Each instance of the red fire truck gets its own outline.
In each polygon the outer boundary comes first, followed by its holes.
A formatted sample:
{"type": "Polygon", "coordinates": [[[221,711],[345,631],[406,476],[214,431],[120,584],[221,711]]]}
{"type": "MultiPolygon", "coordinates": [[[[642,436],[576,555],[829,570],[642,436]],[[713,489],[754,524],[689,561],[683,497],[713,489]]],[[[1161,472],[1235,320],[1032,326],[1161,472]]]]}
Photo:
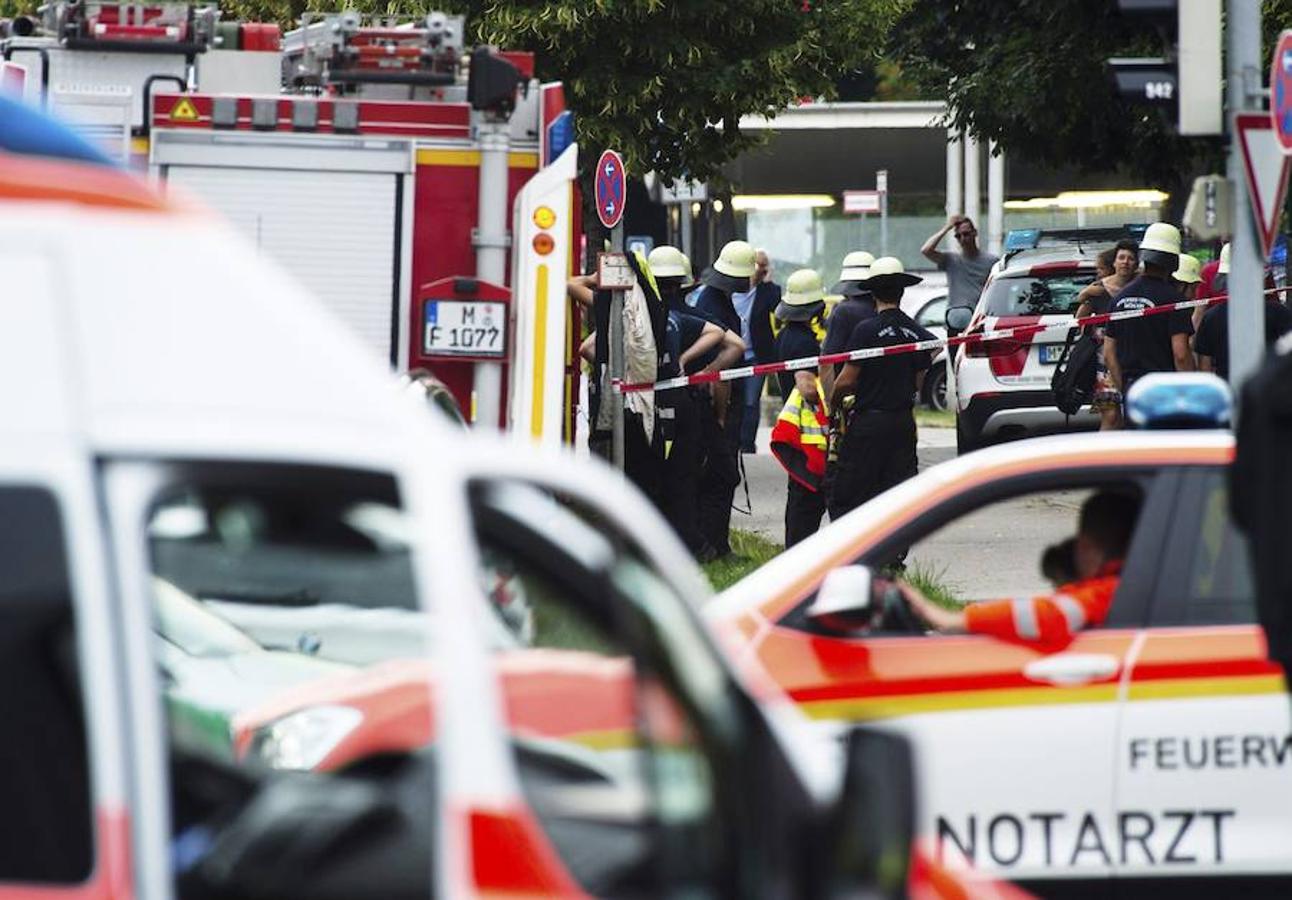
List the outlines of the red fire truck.
{"type": "MultiPolygon", "coordinates": [[[[563,292],[579,236],[572,129],[560,84],[538,84],[531,55],[463,47],[464,19],[434,12],[411,24],[371,20],[354,13],[305,16],[300,27],[280,37],[276,27],[225,22],[215,10],[175,4],[58,3],[45,8],[43,21],[15,20],[1,46],[9,62],[27,64],[27,89],[99,141],[128,141],[135,165],[224,215],[245,237],[320,297],[360,340],[398,371],[426,367],[446,383],[473,422],[518,430],[545,444],[569,440],[573,433],[576,318],[563,292]],[[104,123],[105,96],[114,110],[111,130],[104,123]]],[[[194,259],[194,274],[214,262],[194,259]]]]}

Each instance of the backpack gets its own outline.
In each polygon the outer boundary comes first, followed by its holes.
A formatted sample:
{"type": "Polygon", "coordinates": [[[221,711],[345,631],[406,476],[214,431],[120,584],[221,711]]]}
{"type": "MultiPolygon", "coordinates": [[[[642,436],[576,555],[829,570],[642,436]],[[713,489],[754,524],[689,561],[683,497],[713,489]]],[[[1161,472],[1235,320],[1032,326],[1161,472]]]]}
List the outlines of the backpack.
{"type": "Polygon", "coordinates": [[[1093,399],[1096,378],[1098,345],[1094,336],[1090,333],[1074,328],[1069,330],[1063,353],[1052,377],[1051,386],[1057,408],[1067,416],[1075,415],[1082,406],[1089,404],[1093,399]]]}

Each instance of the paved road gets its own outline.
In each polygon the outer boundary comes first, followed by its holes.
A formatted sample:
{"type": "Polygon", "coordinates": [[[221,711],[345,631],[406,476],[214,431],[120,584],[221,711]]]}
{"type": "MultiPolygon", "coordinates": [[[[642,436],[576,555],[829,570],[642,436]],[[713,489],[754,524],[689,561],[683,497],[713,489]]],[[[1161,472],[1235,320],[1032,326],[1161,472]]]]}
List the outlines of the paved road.
{"type": "MultiPolygon", "coordinates": [[[[783,515],[787,483],[784,471],[768,451],[770,432],[770,426],[760,428],[757,444],[759,452],[753,455],[745,454],[744,461],[749,480],[752,516],[733,514],[733,526],[760,533],[778,542],[784,539],[783,515]]],[[[956,454],[954,428],[921,428],[918,451],[921,470],[933,464],[954,458],[956,454]]],[[[743,490],[737,493],[736,505],[744,505],[743,490]]]]}
{"type": "MultiPolygon", "coordinates": [[[[908,565],[919,565],[939,575],[941,580],[967,600],[1043,592],[1048,586],[1039,573],[1039,551],[1073,533],[1081,495],[1065,492],[1023,498],[1003,503],[963,519],[916,545],[908,558],[908,565]]],[[[760,430],[757,454],[744,456],[749,482],[753,516],[733,514],[733,527],[756,531],[778,542],[783,540],[783,514],[787,476],[767,450],[770,428],[760,430]]],[[[921,428],[918,451],[921,470],[956,456],[953,428],[921,428]]],[[[737,496],[738,505],[744,502],[743,490],[737,496]]]]}

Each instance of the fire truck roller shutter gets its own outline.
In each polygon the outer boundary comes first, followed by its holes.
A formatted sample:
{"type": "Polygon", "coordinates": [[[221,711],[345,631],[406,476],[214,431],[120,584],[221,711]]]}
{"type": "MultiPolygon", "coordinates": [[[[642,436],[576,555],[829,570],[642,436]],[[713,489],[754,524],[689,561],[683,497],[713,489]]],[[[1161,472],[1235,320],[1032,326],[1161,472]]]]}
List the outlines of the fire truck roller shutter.
{"type": "Polygon", "coordinates": [[[262,252],[283,266],[387,361],[391,360],[394,319],[398,307],[394,284],[399,270],[398,203],[398,176],[386,173],[257,169],[170,165],[165,177],[207,203],[242,231],[262,252]]]}

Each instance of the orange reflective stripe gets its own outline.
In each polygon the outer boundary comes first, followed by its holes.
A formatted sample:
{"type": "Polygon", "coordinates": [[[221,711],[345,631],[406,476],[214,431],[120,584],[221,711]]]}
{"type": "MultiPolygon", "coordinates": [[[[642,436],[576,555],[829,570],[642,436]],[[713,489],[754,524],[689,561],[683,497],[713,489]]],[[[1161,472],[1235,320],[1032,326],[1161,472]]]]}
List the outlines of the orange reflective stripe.
{"type": "Polygon", "coordinates": [[[1098,626],[1105,620],[1119,581],[1120,567],[1106,567],[1103,574],[1064,586],[1058,593],[1026,599],[993,601],[969,604],[964,608],[966,631],[994,636],[1002,639],[1045,644],[1062,644],[1071,641],[1075,634],[1084,628],[1098,626]]]}
{"type": "Polygon", "coordinates": [[[177,207],[135,175],[120,170],[84,163],[0,154],[0,201],[67,202],[89,206],[138,211],[159,212],[173,211],[177,207]]]}
{"type": "Polygon", "coordinates": [[[1015,622],[1013,600],[999,600],[997,601],[986,601],[968,604],[964,609],[966,628],[968,632],[988,635],[1008,640],[1018,638],[1015,622]]]}

